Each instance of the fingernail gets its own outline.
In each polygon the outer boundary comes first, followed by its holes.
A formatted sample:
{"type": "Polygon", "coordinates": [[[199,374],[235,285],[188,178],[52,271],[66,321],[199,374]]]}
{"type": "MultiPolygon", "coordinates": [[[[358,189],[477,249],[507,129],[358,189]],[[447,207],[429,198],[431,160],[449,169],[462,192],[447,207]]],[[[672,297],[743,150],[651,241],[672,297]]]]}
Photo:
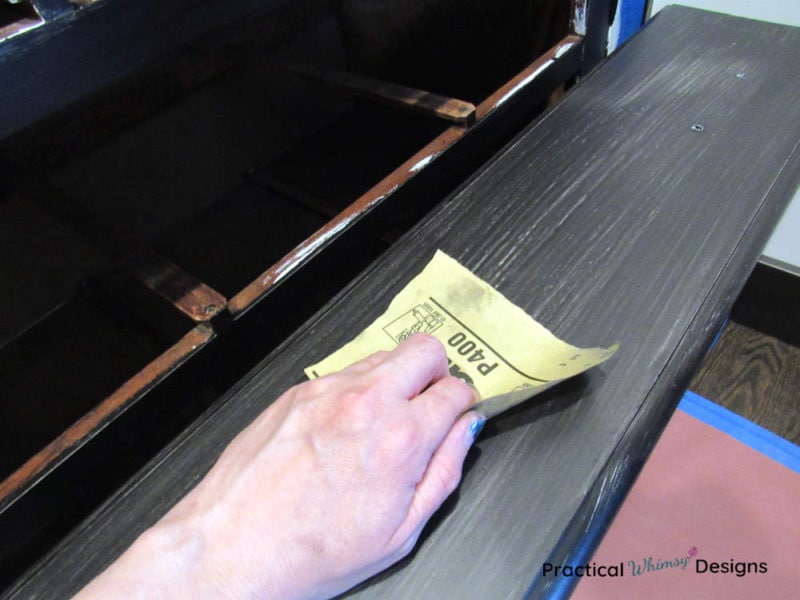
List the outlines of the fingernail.
{"type": "Polygon", "coordinates": [[[470,446],[473,444],[485,425],[486,419],[485,415],[478,414],[473,420],[470,424],[467,433],[467,445],[470,446]]]}

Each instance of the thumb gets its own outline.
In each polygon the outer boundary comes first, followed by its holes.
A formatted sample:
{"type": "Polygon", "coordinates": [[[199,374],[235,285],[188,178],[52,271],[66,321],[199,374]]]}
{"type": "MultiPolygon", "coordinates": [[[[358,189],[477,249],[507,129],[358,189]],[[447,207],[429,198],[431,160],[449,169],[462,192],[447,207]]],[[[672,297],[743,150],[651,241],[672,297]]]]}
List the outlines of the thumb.
{"type": "Polygon", "coordinates": [[[485,416],[470,410],[458,419],[434,453],[421,479],[417,485],[406,520],[398,530],[397,544],[410,550],[425,524],[444,501],[457,487],[461,479],[463,463],[470,448],[485,423],[485,416]]]}

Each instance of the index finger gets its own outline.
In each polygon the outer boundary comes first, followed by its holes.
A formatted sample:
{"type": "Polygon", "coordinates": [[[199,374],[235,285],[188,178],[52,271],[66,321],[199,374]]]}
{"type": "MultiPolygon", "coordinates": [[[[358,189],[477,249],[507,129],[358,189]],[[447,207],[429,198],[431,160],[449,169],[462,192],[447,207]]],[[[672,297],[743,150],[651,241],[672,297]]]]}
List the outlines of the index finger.
{"type": "Polygon", "coordinates": [[[448,376],[448,361],[444,347],[440,341],[434,337],[426,334],[414,334],[395,349],[385,356],[383,361],[374,370],[377,376],[381,377],[385,388],[388,392],[410,400],[418,395],[432,384],[448,376]]]}

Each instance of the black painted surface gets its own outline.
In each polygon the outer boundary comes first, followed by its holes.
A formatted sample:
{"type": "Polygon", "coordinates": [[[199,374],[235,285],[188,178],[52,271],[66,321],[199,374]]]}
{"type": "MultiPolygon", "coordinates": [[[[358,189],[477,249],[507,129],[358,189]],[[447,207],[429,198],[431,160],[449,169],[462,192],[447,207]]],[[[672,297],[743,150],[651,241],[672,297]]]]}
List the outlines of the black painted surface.
{"type": "MultiPolygon", "coordinates": [[[[0,404],[0,480],[7,477],[72,424],[118,388],[121,375],[132,376],[177,340],[161,336],[119,302],[86,284],[78,295],[55,310],[12,342],[0,348],[0,388],[3,400],[0,404]]],[[[183,326],[183,334],[190,329],[187,319],[183,326]]]]}
{"type": "Polygon", "coordinates": [[[103,0],[80,10],[63,10],[46,14],[52,18],[45,25],[10,39],[0,46],[0,138],[4,138],[129,75],[137,69],[176,51],[185,44],[240,23],[244,19],[263,18],[271,13],[295,3],[302,11],[305,4],[295,0],[237,0],[233,2],[199,2],[187,0],[125,2],[103,0]]]}
{"type": "Polygon", "coordinates": [[[570,20],[573,9],[571,0],[421,0],[398,3],[391,0],[343,0],[340,18],[344,32],[345,48],[350,68],[378,78],[468,101],[477,104],[570,32],[570,20]]]}
{"type": "Polygon", "coordinates": [[[800,276],[786,266],[767,264],[759,262],[732,311],[732,318],[740,323],[793,346],[800,347],[800,315],[797,310],[800,305],[800,276]]]}
{"type": "Polygon", "coordinates": [[[556,333],[574,344],[622,344],[617,356],[607,364],[490,424],[469,461],[461,489],[434,521],[415,555],[352,595],[373,598],[483,598],[548,597],[554,583],[537,578],[544,560],[574,562],[585,559],[627,490],[756,261],[762,245],[800,179],[800,113],[797,105],[800,31],[682,8],[670,8],[519,138],[422,224],[414,229],[199,420],[132,483],[95,514],[7,595],[27,599],[72,593],[107,564],[202,476],[229,440],[282,390],[303,378],[301,369],[335,349],[380,313],[390,298],[441,248],[475,271],[556,333]]]}

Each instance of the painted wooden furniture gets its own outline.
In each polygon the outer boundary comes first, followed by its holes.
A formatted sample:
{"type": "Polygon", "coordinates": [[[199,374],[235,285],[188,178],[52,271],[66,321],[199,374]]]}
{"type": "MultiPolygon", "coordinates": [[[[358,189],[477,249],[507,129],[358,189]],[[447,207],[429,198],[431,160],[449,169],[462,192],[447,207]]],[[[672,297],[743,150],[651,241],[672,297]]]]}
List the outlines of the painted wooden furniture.
{"type": "Polygon", "coordinates": [[[569,589],[570,580],[542,577],[542,564],[583,564],[588,558],[672,412],[696,366],[717,333],[780,214],[800,182],[799,30],[677,7],[663,10],[645,29],[542,116],[284,342],[40,562],[6,592],[4,598],[44,598],[74,592],[96,574],[197,482],[229,441],[273,400],[278,391],[302,380],[302,368],[331,352],[377,316],[391,297],[441,248],[478,274],[560,336],[578,345],[621,343],[611,362],[490,423],[467,462],[462,486],[434,518],[412,556],[350,594],[360,598],[544,598],[569,589]]]}
{"type": "MultiPolygon", "coordinates": [[[[0,387],[10,391],[0,413],[0,587],[12,579],[85,516],[334,294],[543,110],[549,99],[602,58],[613,0],[553,0],[455,3],[450,0],[420,0],[419,6],[438,6],[422,31],[397,30],[399,40],[415,47],[382,48],[386,64],[364,64],[377,50],[368,33],[377,33],[356,2],[321,0],[239,0],[227,3],[31,0],[4,6],[0,21],[0,218],[4,224],[0,284],[13,292],[0,307],[0,387]],[[254,153],[236,165],[238,181],[208,204],[189,200],[204,191],[205,172],[215,170],[215,155],[242,151],[226,138],[191,163],[192,148],[175,148],[172,162],[155,163],[149,173],[102,178],[104,166],[84,172],[85,183],[66,190],[52,173],[95,154],[113,154],[118,140],[229,78],[241,77],[233,86],[247,87],[245,71],[253,78],[270,78],[266,89],[284,88],[299,107],[276,119],[273,104],[251,114],[267,139],[286,122],[299,131],[314,125],[316,134],[286,142],[278,159],[254,153]],[[176,190],[161,204],[134,191],[138,177],[162,180],[176,190]],[[422,36],[452,16],[463,26],[445,33],[454,43],[430,47],[422,36]],[[342,44],[314,63],[314,46],[342,44]],[[165,215],[149,227],[136,225],[150,211],[165,215]],[[515,26],[512,45],[492,23],[515,26]],[[480,40],[470,40],[474,20],[482,21],[480,40]],[[50,247],[50,261],[29,251],[50,247]],[[456,48],[466,50],[455,77],[456,48]],[[19,283],[31,277],[41,280],[29,290],[19,283]],[[419,58],[439,48],[451,53],[419,58]]],[[[192,121],[223,119],[227,106],[213,106],[192,121]]],[[[257,86],[251,97],[235,97],[240,104],[262,106],[257,86]]],[[[394,2],[384,3],[384,25],[396,18],[394,2]]],[[[153,155],[164,151],[157,136],[153,155]]]]}

